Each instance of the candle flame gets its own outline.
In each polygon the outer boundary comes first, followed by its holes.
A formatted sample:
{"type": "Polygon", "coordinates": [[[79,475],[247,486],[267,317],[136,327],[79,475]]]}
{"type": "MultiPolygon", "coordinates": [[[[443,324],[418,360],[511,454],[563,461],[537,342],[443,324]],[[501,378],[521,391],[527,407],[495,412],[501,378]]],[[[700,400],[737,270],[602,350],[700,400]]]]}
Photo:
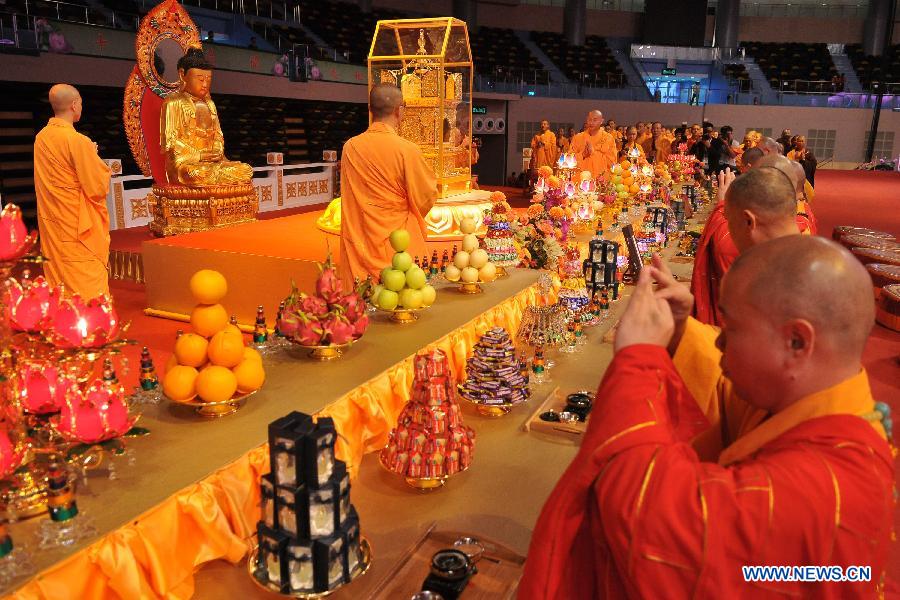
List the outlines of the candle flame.
{"type": "Polygon", "coordinates": [[[87,331],[87,320],[83,317],[78,320],[77,328],[82,338],[86,338],[88,334],[87,331]]]}

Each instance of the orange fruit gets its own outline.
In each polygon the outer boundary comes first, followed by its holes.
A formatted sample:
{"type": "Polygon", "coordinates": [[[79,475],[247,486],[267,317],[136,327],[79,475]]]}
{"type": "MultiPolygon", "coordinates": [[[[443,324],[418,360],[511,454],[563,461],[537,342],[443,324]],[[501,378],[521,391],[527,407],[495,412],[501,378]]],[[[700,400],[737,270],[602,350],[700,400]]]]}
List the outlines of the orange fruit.
{"type": "Polygon", "coordinates": [[[176,340],[173,357],[174,355],[179,364],[199,368],[207,361],[207,349],[209,342],[203,337],[195,333],[185,333],[176,340]]]}
{"type": "Polygon", "coordinates": [[[234,373],[229,369],[225,367],[213,365],[206,368],[199,374],[196,380],[196,388],[198,396],[205,402],[223,402],[229,400],[234,395],[237,388],[237,379],[234,373]]]}
{"type": "Polygon", "coordinates": [[[262,363],[251,358],[242,361],[238,366],[233,369],[237,382],[237,389],[239,392],[246,393],[254,391],[260,388],[265,380],[265,372],[262,363]]]}
{"type": "Polygon", "coordinates": [[[209,338],[221,331],[229,324],[229,317],[224,307],[220,304],[205,305],[201,304],[195,307],[191,315],[190,322],[195,332],[204,337],[209,338]]]}
{"type": "Polygon", "coordinates": [[[196,394],[196,384],[198,380],[198,373],[196,369],[192,367],[180,365],[176,365],[170,370],[166,374],[163,380],[163,390],[166,396],[174,401],[181,402],[187,401],[193,398],[196,394]]]}
{"type": "Polygon", "coordinates": [[[240,336],[244,335],[243,334],[239,327],[230,323],[225,327],[224,331],[236,334],[240,336]]]}
{"type": "Polygon", "coordinates": [[[164,372],[167,373],[173,368],[178,365],[178,361],[175,355],[173,353],[169,358],[166,363],[164,372]]]}
{"type": "Polygon", "coordinates": [[[258,362],[262,363],[262,358],[258,351],[248,346],[245,346],[243,352],[243,360],[254,360],[258,362]]]}
{"type": "Polygon", "coordinates": [[[244,346],[242,336],[236,335],[228,330],[224,330],[214,335],[208,346],[208,355],[211,362],[215,365],[232,368],[238,365],[243,359],[243,350],[244,346]]]}
{"type": "Polygon", "coordinates": [[[220,273],[216,271],[208,269],[203,269],[195,273],[191,278],[189,283],[190,291],[198,303],[203,304],[217,304],[227,293],[227,282],[224,276],[220,273]]]}

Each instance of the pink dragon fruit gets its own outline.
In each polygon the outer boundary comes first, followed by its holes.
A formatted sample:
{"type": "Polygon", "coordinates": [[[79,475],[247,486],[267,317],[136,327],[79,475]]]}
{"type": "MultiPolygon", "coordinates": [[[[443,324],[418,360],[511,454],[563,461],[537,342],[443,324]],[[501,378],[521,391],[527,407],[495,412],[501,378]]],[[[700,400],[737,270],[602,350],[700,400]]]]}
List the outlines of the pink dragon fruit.
{"type": "Polygon", "coordinates": [[[346,318],[333,312],[325,323],[330,332],[330,340],[332,344],[339,345],[344,345],[354,340],[354,327],[346,318]]]}
{"type": "Polygon", "coordinates": [[[316,294],[324,300],[329,305],[336,304],[341,298],[343,294],[343,285],[338,276],[336,270],[331,264],[330,256],[322,266],[322,271],[316,283],[316,294]]]}
{"type": "Polygon", "coordinates": [[[342,308],[345,317],[351,322],[356,322],[366,311],[365,303],[362,300],[361,296],[354,293],[343,297],[334,305],[342,308]]]}
{"type": "Polygon", "coordinates": [[[297,333],[301,324],[300,320],[296,314],[292,312],[288,312],[287,307],[276,325],[280,334],[288,338],[293,338],[297,333]]]}
{"type": "Polygon", "coordinates": [[[328,311],[328,306],[323,298],[315,296],[309,296],[302,292],[298,297],[299,299],[297,306],[298,310],[311,316],[320,317],[325,315],[328,311]]]}
{"type": "Polygon", "coordinates": [[[364,314],[356,320],[353,324],[353,339],[356,340],[361,338],[367,328],[369,323],[369,319],[368,315],[364,314]]]}
{"type": "Polygon", "coordinates": [[[290,338],[294,341],[305,346],[317,346],[323,344],[323,330],[320,321],[316,318],[301,313],[298,317],[299,319],[299,324],[295,334],[290,338]]]}

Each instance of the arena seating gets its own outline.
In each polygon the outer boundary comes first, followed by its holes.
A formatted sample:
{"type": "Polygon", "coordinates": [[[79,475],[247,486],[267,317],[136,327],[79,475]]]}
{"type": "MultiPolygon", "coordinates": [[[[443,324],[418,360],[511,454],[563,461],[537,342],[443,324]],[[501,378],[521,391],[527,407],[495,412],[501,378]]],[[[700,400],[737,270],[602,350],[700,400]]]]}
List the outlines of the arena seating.
{"type": "Polygon", "coordinates": [[[375,26],[378,20],[404,18],[408,16],[394,11],[375,9],[367,13],[363,12],[358,5],[341,2],[322,2],[315,0],[308,0],[300,5],[300,18],[302,23],[313,31],[340,54],[353,64],[365,64],[368,55],[375,26]]]}
{"type": "Polygon", "coordinates": [[[830,81],[838,72],[832,60],[826,44],[781,43],[741,42],[748,56],[752,56],[768,79],[773,89],[784,90],[786,86],[791,91],[802,92],[832,92],[830,81]]]}
{"type": "Polygon", "coordinates": [[[752,91],[752,81],[744,65],[740,63],[723,64],[723,75],[729,80],[735,83],[739,91],[744,92],[752,91]]]}
{"type": "Polygon", "coordinates": [[[502,77],[507,75],[528,77],[529,82],[535,74],[546,76],[546,72],[540,61],[533,57],[526,46],[511,29],[487,27],[480,27],[476,33],[469,32],[471,49],[476,71],[480,74],[502,77]]]}
{"type": "Polygon", "coordinates": [[[570,46],[562,34],[550,32],[532,32],[531,37],[539,47],[563,72],[571,80],[595,87],[619,87],[625,85],[625,79],[621,68],[604,39],[598,36],[587,36],[584,46],[570,46]]]}
{"type": "Polygon", "coordinates": [[[850,44],[845,46],[845,51],[852,63],[859,80],[864,90],[870,90],[872,82],[877,81],[884,83],[900,84],[900,44],[888,47],[882,57],[874,57],[864,53],[860,44],[850,44]]]}

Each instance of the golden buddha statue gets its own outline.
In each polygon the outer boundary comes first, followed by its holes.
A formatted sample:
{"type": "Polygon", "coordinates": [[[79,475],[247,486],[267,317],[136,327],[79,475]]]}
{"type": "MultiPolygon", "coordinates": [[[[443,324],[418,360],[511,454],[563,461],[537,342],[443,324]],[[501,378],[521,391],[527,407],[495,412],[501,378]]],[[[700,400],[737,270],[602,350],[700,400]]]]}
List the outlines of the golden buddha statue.
{"type": "Polygon", "coordinates": [[[160,144],[165,158],[165,170],[169,183],[191,186],[230,185],[249,184],[253,176],[252,167],[245,163],[227,160],[224,155],[224,140],[216,108],[209,94],[212,77],[212,67],[206,60],[202,50],[191,47],[178,62],[177,67],[181,85],[179,91],[166,97],[161,112],[160,144]]]}

